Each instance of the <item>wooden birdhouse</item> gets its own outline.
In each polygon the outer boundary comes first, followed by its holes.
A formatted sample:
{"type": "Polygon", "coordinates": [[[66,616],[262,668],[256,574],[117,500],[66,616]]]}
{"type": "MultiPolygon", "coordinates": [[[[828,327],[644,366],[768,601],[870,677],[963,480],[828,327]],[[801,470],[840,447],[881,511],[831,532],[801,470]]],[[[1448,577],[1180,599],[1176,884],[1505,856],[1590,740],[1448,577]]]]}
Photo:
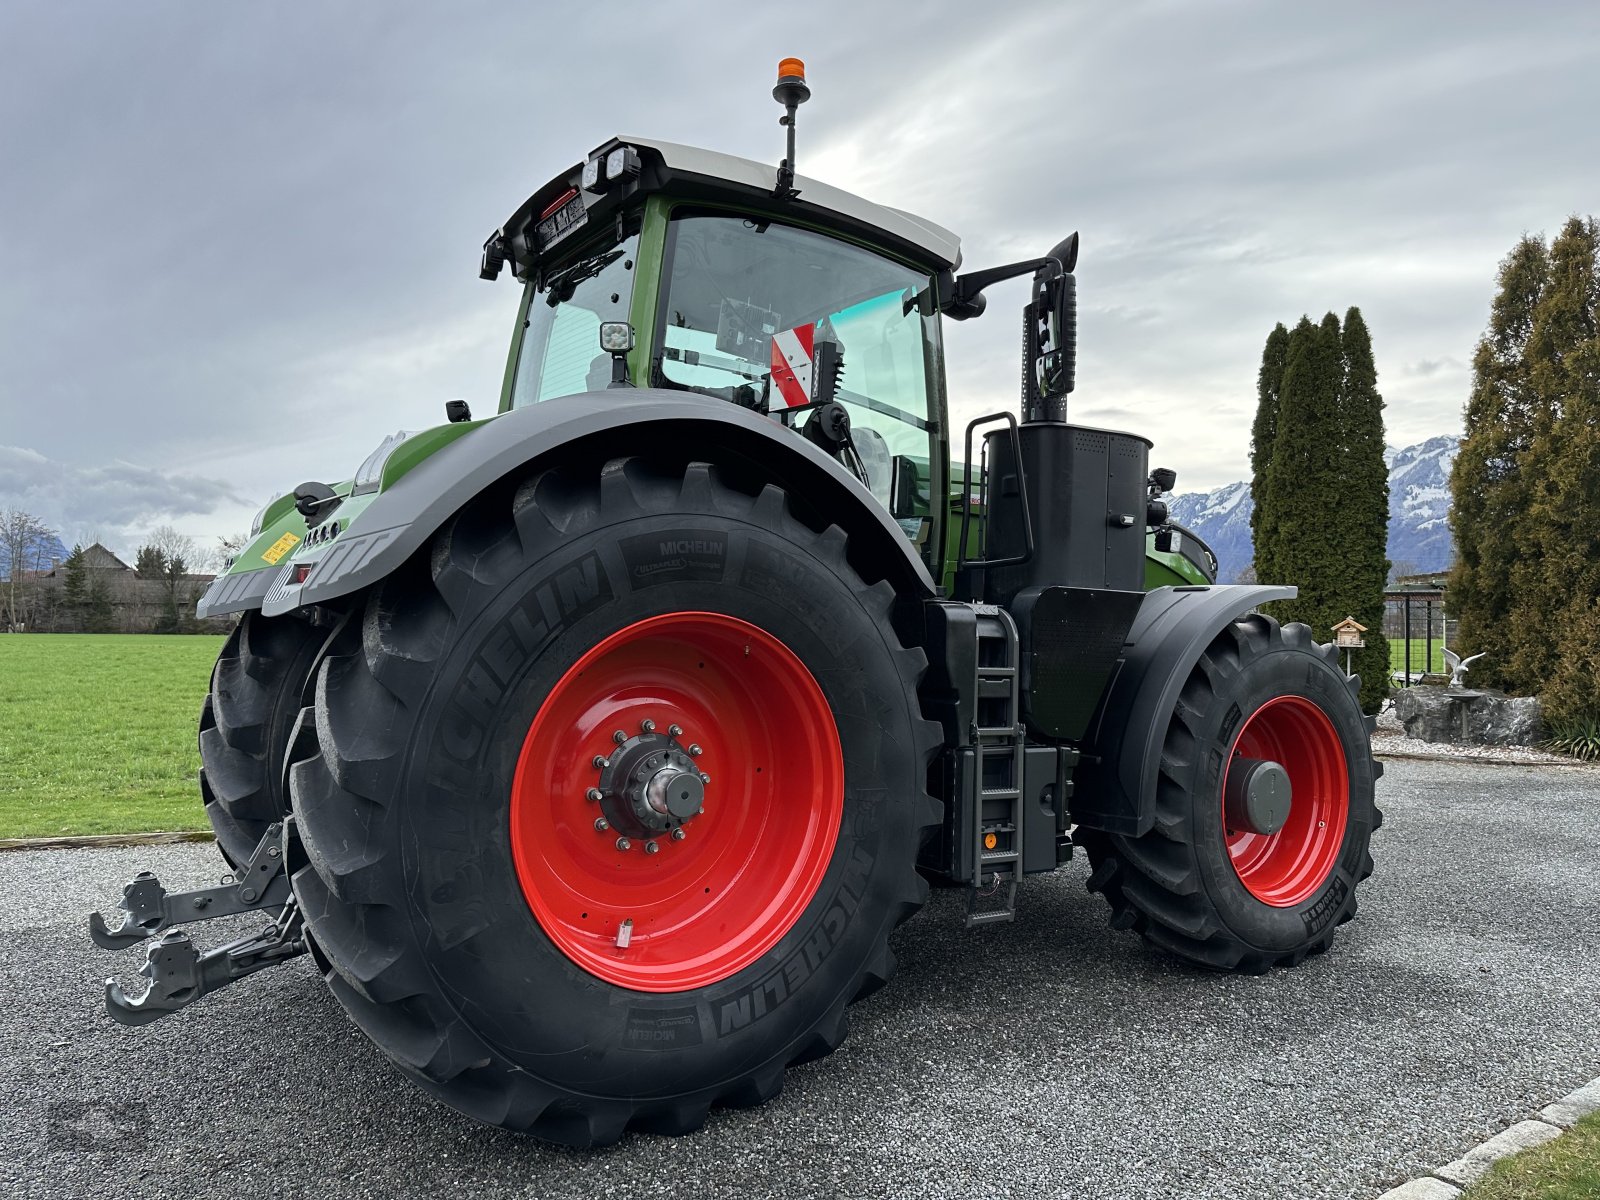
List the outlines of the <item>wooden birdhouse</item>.
{"type": "Polygon", "coordinates": [[[1367,627],[1359,623],[1352,617],[1348,617],[1332,627],[1336,646],[1342,649],[1364,648],[1365,642],[1361,635],[1367,631],[1367,627]]]}

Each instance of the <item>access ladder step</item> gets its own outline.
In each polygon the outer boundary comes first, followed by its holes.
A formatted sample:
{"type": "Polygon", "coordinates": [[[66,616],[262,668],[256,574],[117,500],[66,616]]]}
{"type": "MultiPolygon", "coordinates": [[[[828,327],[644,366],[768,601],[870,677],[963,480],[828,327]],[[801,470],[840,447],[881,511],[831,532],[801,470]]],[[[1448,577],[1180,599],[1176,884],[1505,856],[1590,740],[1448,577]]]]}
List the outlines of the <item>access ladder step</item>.
{"type": "Polygon", "coordinates": [[[966,927],[970,929],[983,925],[1009,923],[1014,920],[1014,911],[1010,909],[993,910],[969,913],[966,919],[966,927]]]}
{"type": "Polygon", "coordinates": [[[1008,923],[1014,920],[1018,873],[1014,870],[1009,873],[996,873],[991,884],[987,889],[976,886],[969,887],[965,927],[969,929],[982,925],[1008,923]],[[983,908],[983,901],[997,899],[1000,903],[995,907],[983,908]]]}
{"type": "Polygon", "coordinates": [[[969,848],[962,857],[970,867],[966,928],[1013,921],[1016,892],[1024,860],[1023,768],[1024,738],[1020,720],[1019,687],[1019,643],[1014,622],[1004,610],[982,606],[976,615],[977,659],[971,681],[975,703],[970,731],[972,756],[965,786],[966,813],[963,834],[969,848]]]}

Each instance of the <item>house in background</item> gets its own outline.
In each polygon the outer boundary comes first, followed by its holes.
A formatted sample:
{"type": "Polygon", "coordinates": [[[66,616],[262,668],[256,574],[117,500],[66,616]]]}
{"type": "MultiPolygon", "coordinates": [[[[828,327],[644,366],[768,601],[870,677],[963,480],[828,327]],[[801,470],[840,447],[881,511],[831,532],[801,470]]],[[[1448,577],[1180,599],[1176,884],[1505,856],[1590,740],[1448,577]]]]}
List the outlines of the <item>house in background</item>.
{"type": "MultiPolygon", "coordinates": [[[[112,577],[122,574],[134,575],[134,569],[101,544],[97,542],[84,549],[84,561],[86,569],[92,572],[103,573],[102,577],[112,577]]],[[[65,558],[53,562],[50,569],[27,573],[34,577],[48,579],[65,578],[65,558]]]]}
{"type": "MultiPolygon", "coordinates": [[[[226,631],[233,623],[231,618],[196,623],[193,614],[196,601],[215,576],[207,573],[185,573],[172,580],[165,576],[146,578],[102,544],[96,542],[84,549],[85,582],[88,589],[102,591],[110,602],[109,631],[121,633],[148,632],[162,627],[163,619],[170,623],[172,609],[177,608],[182,630],[226,631]]],[[[67,570],[64,557],[48,568],[22,573],[32,592],[30,629],[35,632],[74,632],[83,629],[84,614],[73,610],[65,601],[67,570]]]]}

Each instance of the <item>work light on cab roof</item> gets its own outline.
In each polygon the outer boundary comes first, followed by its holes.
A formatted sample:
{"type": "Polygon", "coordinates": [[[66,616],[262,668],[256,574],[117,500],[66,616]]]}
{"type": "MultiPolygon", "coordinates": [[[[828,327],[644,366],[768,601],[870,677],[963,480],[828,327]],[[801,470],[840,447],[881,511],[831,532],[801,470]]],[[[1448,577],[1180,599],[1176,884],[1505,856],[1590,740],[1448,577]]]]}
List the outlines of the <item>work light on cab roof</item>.
{"type": "MultiPolygon", "coordinates": [[[[1146,438],[1069,422],[1075,378],[1077,233],[1032,259],[963,271],[958,238],[933,222],[795,174],[795,112],[811,96],[802,62],[783,59],[775,88],[788,150],[777,166],[644,137],[614,136],[534,191],[484,243],[479,273],[517,281],[511,342],[499,397],[449,401],[444,423],[386,437],[346,481],[304,483],[262,509],[248,545],[200,601],[200,616],[238,615],[200,718],[201,797],[231,872],[224,884],[173,893],[147,872],[127,885],[116,929],[95,913],[90,934],[107,948],[153,939],[139,996],[107,981],[107,1012],[143,1025],[270,965],[308,951],[339,1003],[407,1077],[473,1117],[576,1147],[699,1128],[712,1104],[759,1104],[780,1092],[787,1066],[828,1054],[846,1035],[846,1007],[892,975],[888,933],[921,905],[930,881],[964,888],[969,929],[1013,920],[1018,884],[1086,853],[1115,925],[1204,968],[1258,972],[1328,949],[1369,872],[1377,770],[1354,683],[1304,625],[1280,626],[1259,609],[1293,588],[1217,585],[1215,556],[1167,512],[1175,472],[1149,468],[1146,438]],[[953,454],[941,323],[983,317],[996,285],[1022,278],[1021,407],[968,421],[953,454]],[[201,951],[177,925],[240,912],[271,918],[256,935],[201,951]]],[[[252,1010],[294,1037],[292,1010],[252,1010]]]]}

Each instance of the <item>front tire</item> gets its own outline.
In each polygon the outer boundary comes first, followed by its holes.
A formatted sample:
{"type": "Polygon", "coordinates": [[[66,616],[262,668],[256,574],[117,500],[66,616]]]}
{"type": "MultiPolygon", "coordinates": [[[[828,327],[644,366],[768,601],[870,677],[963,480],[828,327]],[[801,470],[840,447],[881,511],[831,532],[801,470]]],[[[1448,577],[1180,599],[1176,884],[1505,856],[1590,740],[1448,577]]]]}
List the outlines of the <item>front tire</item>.
{"type": "Polygon", "coordinates": [[[302,695],[316,656],[326,640],[328,631],[296,616],[264,617],[258,610],[245,613],[228,638],[213,670],[210,691],[202,706],[198,733],[201,764],[199,782],[205,809],[219,848],[231,868],[246,864],[269,825],[290,810],[284,766],[290,733],[302,705],[302,695]]]}
{"type": "Polygon", "coordinates": [[[744,488],[715,468],[629,458],[589,469],[563,468],[486,492],[437,536],[431,552],[380,586],[329,653],[301,728],[313,752],[291,767],[294,807],[309,861],[293,881],[334,995],[398,1066],[435,1096],[477,1119],[576,1147],[610,1144],[630,1128],[677,1134],[699,1127],[712,1104],[758,1104],[778,1094],[786,1065],[827,1054],[845,1037],[845,1005],[885,982],[894,968],[886,937],[927,895],[913,865],[923,830],[938,813],[923,787],[938,731],[920,717],[915,691],[926,660],[899,641],[888,619],[894,589],[860,578],[838,528],[810,528],[778,487],[744,488]]]}
{"type": "Polygon", "coordinates": [[[1381,772],[1370,751],[1371,722],[1358,707],[1359,682],[1338,669],[1333,646],[1316,646],[1308,627],[1253,614],[1237,620],[1215,638],[1190,672],[1166,727],[1157,781],[1155,825],[1140,838],[1087,830],[1080,836],[1093,868],[1087,884],[1111,904],[1113,927],[1132,929],[1169,952],[1205,968],[1260,973],[1276,965],[1295,965],[1330,946],[1338,926],[1355,915],[1357,887],[1373,870],[1368,841],[1382,820],[1374,802],[1374,782],[1381,772]],[[1264,768],[1253,801],[1248,790],[1250,773],[1264,768]]]}

